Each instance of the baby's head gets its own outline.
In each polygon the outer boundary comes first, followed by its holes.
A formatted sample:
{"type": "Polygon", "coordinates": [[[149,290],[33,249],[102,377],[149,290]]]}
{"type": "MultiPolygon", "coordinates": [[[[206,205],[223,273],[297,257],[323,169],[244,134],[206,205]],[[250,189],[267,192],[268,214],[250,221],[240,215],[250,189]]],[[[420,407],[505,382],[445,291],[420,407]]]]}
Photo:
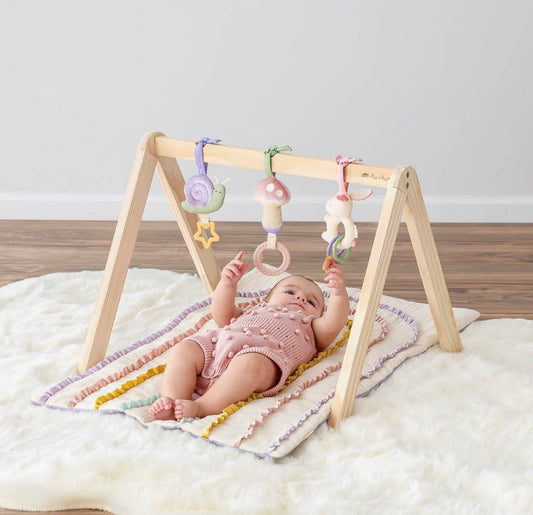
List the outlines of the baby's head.
{"type": "Polygon", "coordinates": [[[324,298],[320,287],[312,280],[300,275],[292,275],[281,280],[273,287],[265,299],[267,303],[278,304],[287,307],[289,311],[297,311],[301,310],[304,314],[320,317],[324,309],[324,298]]]}

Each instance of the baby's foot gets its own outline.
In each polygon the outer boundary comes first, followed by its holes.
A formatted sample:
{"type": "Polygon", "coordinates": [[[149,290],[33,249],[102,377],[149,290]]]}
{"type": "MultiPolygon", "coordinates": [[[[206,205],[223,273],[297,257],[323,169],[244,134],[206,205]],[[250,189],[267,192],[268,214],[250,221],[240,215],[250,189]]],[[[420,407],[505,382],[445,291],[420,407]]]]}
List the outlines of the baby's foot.
{"type": "Polygon", "coordinates": [[[185,418],[193,418],[201,416],[201,405],[197,401],[177,399],[174,403],[174,414],[175,418],[178,422],[185,418]]]}
{"type": "Polygon", "coordinates": [[[167,396],[162,396],[153,403],[149,409],[149,413],[155,418],[159,420],[175,420],[174,409],[174,400],[167,396]]]}

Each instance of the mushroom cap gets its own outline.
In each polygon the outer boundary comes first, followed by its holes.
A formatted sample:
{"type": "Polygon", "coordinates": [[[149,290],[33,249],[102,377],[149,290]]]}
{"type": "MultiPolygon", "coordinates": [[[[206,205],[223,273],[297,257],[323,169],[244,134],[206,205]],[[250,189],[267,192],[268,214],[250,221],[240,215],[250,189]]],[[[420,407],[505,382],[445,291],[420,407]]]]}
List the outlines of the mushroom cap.
{"type": "Polygon", "coordinates": [[[291,198],[290,193],[286,186],[282,182],[275,178],[271,177],[268,177],[258,182],[253,191],[253,199],[263,204],[280,205],[280,206],[288,202],[291,198]]]}

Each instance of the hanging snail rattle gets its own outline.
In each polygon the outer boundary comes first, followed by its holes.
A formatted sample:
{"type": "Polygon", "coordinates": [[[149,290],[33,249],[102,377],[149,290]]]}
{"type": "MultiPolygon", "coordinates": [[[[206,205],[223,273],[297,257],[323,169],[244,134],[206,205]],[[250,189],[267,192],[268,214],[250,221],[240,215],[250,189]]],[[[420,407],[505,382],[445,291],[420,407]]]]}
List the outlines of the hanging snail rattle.
{"type": "Polygon", "coordinates": [[[263,206],[262,223],[263,227],[267,233],[267,241],[259,245],[256,249],[253,256],[254,263],[257,269],[265,275],[271,276],[278,275],[287,270],[290,263],[290,255],[286,247],[277,241],[277,235],[282,229],[282,225],[281,206],[290,200],[290,193],[286,186],[276,178],[271,168],[271,160],[273,156],[280,152],[293,150],[288,146],[272,146],[265,153],[264,167],[267,177],[260,181],[255,187],[253,193],[253,198],[263,206]],[[262,261],[263,255],[266,249],[271,249],[279,251],[282,256],[282,264],[277,268],[271,269],[264,266],[262,261]]]}
{"type": "Polygon", "coordinates": [[[205,248],[209,248],[213,242],[219,241],[220,237],[215,230],[215,223],[210,221],[209,214],[220,209],[224,201],[226,190],[224,184],[217,181],[215,186],[207,175],[207,164],[203,159],[203,147],[207,144],[216,144],[222,141],[206,138],[202,138],[196,143],[195,154],[195,160],[199,173],[189,178],[185,183],[184,190],[186,200],[181,203],[183,209],[193,214],[197,214],[199,218],[197,225],[197,231],[193,236],[195,240],[201,242],[205,248]],[[204,229],[208,231],[209,237],[206,239],[203,234],[204,229]]]}
{"type": "Polygon", "coordinates": [[[347,192],[349,184],[344,181],[345,167],[354,162],[361,162],[362,160],[358,158],[342,158],[340,155],[335,157],[338,167],[338,192],[335,197],[329,199],[326,204],[326,209],[327,213],[324,218],[326,225],[326,231],[322,233],[322,238],[328,243],[326,260],[325,258],[322,268],[326,271],[332,261],[339,263],[346,261],[351,253],[351,249],[355,246],[355,241],[358,235],[357,228],[351,217],[353,205],[353,201],[361,201],[371,196],[374,192],[369,189],[360,189],[349,195],[347,192]],[[344,234],[338,234],[338,224],[342,224],[344,230],[344,234]]]}

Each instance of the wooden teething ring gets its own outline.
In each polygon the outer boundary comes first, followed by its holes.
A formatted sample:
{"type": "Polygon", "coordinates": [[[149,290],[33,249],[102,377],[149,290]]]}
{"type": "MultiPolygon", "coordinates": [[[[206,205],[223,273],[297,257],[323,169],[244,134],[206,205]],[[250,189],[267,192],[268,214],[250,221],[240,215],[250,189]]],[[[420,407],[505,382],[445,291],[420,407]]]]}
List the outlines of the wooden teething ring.
{"type": "Polygon", "coordinates": [[[255,266],[259,271],[265,275],[269,276],[273,276],[278,275],[286,271],[289,266],[290,262],[290,255],[288,249],[282,244],[276,241],[275,249],[281,253],[283,259],[281,265],[277,268],[272,269],[268,269],[263,265],[262,258],[264,253],[267,248],[268,242],[262,242],[256,249],[253,255],[253,259],[255,266]]]}

